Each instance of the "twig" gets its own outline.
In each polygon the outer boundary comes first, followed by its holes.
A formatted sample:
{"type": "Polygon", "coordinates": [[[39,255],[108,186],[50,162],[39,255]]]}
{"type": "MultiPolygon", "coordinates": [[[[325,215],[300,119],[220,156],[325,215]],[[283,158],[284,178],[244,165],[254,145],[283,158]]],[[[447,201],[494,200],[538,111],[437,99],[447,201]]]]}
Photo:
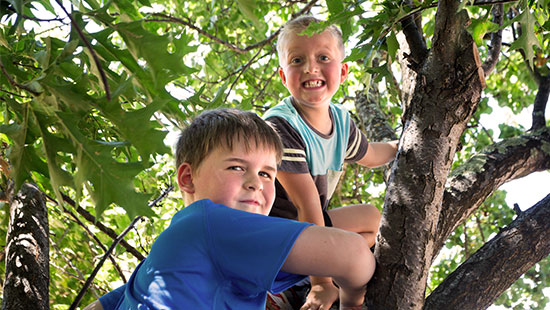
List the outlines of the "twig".
{"type": "MultiPolygon", "coordinates": [[[[101,231],[109,236],[113,239],[117,239],[117,233],[113,230],[97,220],[94,216],[84,209],[76,204],[71,198],[64,194],[61,194],[63,201],[67,203],[77,210],[76,211],[88,221],[94,224],[101,231]]],[[[141,253],[129,244],[123,239],[120,243],[125,249],[140,261],[145,258],[141,253]]],[[[59,205],[59,203],[54,199],[46,195],[46,197],[55,203],[59,205]]],[[[64,211],[67,212],[66,208],[63,207],[64,211]]]]}
{"type": "Polygon", "coordinates": [[[262,50],[260,49],[259,49],[256,54],[252,57],[240,71],[239,73],[231,85],[225,97],[224,102],[224,104],[227,100],[231,91],[235,86],[237,82],[239,79],[250,66],[252,63],[258,56],[262,50]]]}
{"type": "MultiPolygon", "coordinates": [[[[114,250],[118,244],[125,236],[135,225],[138,221],[142,219],[142,216],[138,216],[132,220],[132,221],[117,238],[116,237],[108,250],[101,259],[96,266],[92,272],[78,295],[70,306],[69,310],[75,310],[93,281],[95,277],[103,265],[107,258],[114,250]]],[[[171,185],[163,191],[159,197],[149,203],[148,206],[151,207],[155,206],[156,204],[164,199],[173,188],[173,186],[171,185]]]]}
{"type": "MultiPolygon", "coordinates": [[[[101,249],[106,253],[107,249],[101,242],[97,236],[92,232],[89,229],[76,215],[69,210],[64,207],[63,206],[63,210],[71,216],[75,222],[76,222],[82,227],[83,227],[90,237],[92,237],[101,249]]],[[[117,263],[112,255],[109,255],[109,258],[113,264],[113,265],[125,283],[127,282],[127,281],[120,266],[117,263]]]]}
{"type": "MultiPolygon", "coordinates": [[[[261,41],[248,46],[244,48],[239,47],[232,43],[223,40],[211,34],[196,26],[187,18],[186,20],[162,13],[153,13],[152,16],[160,17],[160,19],[145,19],[145,21],[150,22],[171,22],[181,24],[190,28],[196,31],[200,34],[218,43],[228,47],[231,50],[241,54],[246,53],[251,50],[262,47],[272,42],[278,35],[281,30],[281,27],[267,38],[261,41]]],[[[299,11],[293,15],[293,19],[304,14],[310,10],[317,1],[318,0],[312,0],[303,8],[299,11]]]]}
{"type": "Polygon", "coordinates": [[[6,77],[11,85],[18,88],[25,90],[29,92],[35,96],[39,96],[40,94],[41,93],[37,92],[26,86],[18,83],[13,79],[7,71],[2,62],[0,60],[0,68],[2,72],[6,77]]]}
{"type": "Polygon", "coordinates": [[[107,100],[111,100],[110,90],[109,87],[106,76],[99,59],[93,48],[86,38],[84,34],[70,13],[66,9],[63,5],[60,0],[56,0],[56,2],[62,9],[66,14],[71,21],[71,23],[75,29],[79,36],[90,52],[98,70],[102,81],[104,85],[107,100]]]}

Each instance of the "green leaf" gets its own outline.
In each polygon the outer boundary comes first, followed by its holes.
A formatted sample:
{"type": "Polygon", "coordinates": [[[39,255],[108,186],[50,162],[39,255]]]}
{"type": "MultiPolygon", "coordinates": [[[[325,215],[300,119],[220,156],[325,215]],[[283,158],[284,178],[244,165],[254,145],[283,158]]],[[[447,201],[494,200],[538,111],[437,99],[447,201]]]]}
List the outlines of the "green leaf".
{"type": "Polygon", "coordinates": [[[154,125],[157,123],[151,121],[153,114],[164,106],[167,102],[167,100],[158,99],[144,108],[129,112],[126,112],[120,109],[120,105],[116,102],[107,103],[108,107],[101,109],[109,119],[120,131],[123,137],[129,141],[139,151],[141,156],[144,161],[148,161],[150,154],[158,154],[169,153],[170,150],[163,142],[167,132],[157,130],[154,125]]]}
{"type": "Polygon", "coordinates": [[[486,33],[491,33],[497,31],[499,27],[499,25],[485,19],[472,19],[472,23],[468,26],[467,30],[472,36],[475,42],[478,46],[482,46],[484,43],[483,39],[486,33]]]}
{"type": "Polygon", "coordinates": [[[154,34],[143,28],[143,23],[141,21],[126,23],[119,23],[114,27],[124,39],[128,47],[128,50],[136,60],[143,59],[147,62],[147,66],[146,70],[152,77],[154,87],[162,90],[166,83],[170,82],[178,78],[182,75],[187,75],[196,72],[196,70],[185,65],[182,60],[184,55],[188,53],[197,50],[195,46],[189,45],[191,38],[183,34],[178,40],[167,35],[162,36],[154,34]],[[175,47],[173,52],[168,51],[171,44],[175,47]]]}
{"type": "Polygon", "coordinates": [[[255,14],[254,11],[256,8],[256,4],[254,0],[237,0],[238,5],[240,10],[243,14],[245,16],[250,20],[251,20],[255,27],[262,27],[258,18],[255,14]]]}
{"type": "Polygon", "coordinates": [[[154,214],[148,206],[149,195],[135,192],[133,181],[135,177],[144,167],[143,163],[136,162],[130,163],[121,163],[114,160],[111,154],[113,150],[113,146],[107,144],[91,141],[85,138],[79,130],[74,115],[68,113],[58,112],[56,115],[64,127],[65,131],[71,136],[72,142],[76,150],[75,159],[77,170],[75,177],[75,182],[77,186],[77,191],[81,192],[83,185],[90,184],[89,190],[96,207],[96,211],[99,216],[110,204],[114,203],[125,209],[129,217],[133,218],[138,215],[152,216],[154,214]]]}
{"type": "Polygon", "coordinates": [[[344,10],[344,5],[342,1],[340,0],[327,0],[326,3],[329,11],[331,15],[334,15],[339,13],[344,10]]]}
{"type": "Polygon", "coordinates": [[[399,43],[393,30],[388,37],[387,35],[386,42],[386,44],[388,49],[388,53],[391,58],[391,59],[395,61],[396,57],[396,54],[399,48],[399,43]]]}
{"type": "Polygon", "coordinates": [[[533,64],[535,56],[533,46],[540,48],[540,45],[535,33],[535,25],[536,19],[527,8],[516,18],[521,23],[521,34],[519,38],[510,45],[510,50],[516,50],[520,49],[523,50],[526,59],[530,67],[533,68],[533,64]]]}

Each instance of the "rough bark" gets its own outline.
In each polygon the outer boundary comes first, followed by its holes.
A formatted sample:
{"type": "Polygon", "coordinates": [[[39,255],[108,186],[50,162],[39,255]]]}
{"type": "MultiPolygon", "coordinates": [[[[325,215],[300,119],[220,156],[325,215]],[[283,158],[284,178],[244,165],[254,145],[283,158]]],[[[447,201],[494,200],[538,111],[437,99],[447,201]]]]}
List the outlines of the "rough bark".
{"type": "Polygon", "coordinates": [[[448,182],[443,201],[443,207],[440,215],[436,245],[436,249],[440,250],[451,233],[468,218],[481,204],[486,198],[503,184],[507,182],[527,175],[531,173],[550,169],[550,127],[529,135],[507,139],[492,146],[484,152],[476,155],[461,166],[453,171],[448,182]]]}
{"type": "Polygon", "coordinates": [[[523,213],[491,240],[487,243],[444,280],[427,299],[424,310],[485,309],[524,273],[536,263],[550,254],[550,194],[533,207],[523,213]]]}
{"type": "Polygon", "coordinates": [[[475,44],[470,36],[464,29],[469,20],[464,11],[456,14],[459,1],[439,1],[435,24],[436,29],[432,49],[418,73],[415,91],[409,107],[404,114],[404,128],[396,160],[393,165],[375,252],[378,264],[373,280],[369,283],[368,296],[369,309],[423,309],[426,281],[435,251],[435,239],[447,176],[461,135],[479,102],[484,83],[484,75],[475,44]]]}
{"type": "Polygon", "coordinates": [[[546,121],[545,112],[547,103],[549,98],[550,90],[550,76],[545,76],[538,79],[537,78],[539,87],[535,100],[534,105],[532,116],[532,121],[533,119],[531,130],[536,130],[542,128],[546,126],[546,121]]]}
{"type": "MultiPolygon", "coordinates": [[[[495,32],[491,34],[491,40],[490,53],[487,59],[482,66],[486,77],[492,72],[495,67],[497,63],[499,58],[502,45],[502,33],[503,29],[500,29],[495,32]]],[[[502,26],[504,14],[504,4],[494,4],[492,11],[493,17],[492,22],[500,26],[502,26]]]]}
{"type": "Polygon", "coordinates": [[[379,95],[375,87],[370,87],[369,89],[359,93],[355,101],[355,105],[359,119],[359,127],[363,128],[369,141],[389,141],[397,139],[394,131],[387,121],[387,117],[380,108],[379,101],[379,95]]]}
{"type": "Polygon", "coordinates": [[[23,184],[19,192],[10,204],[10,215],[6,246],[6,275],[3,294],[2,309],[9,310],[32,309],[36,310],[49,309],[49,262],[48,215],[44,197],[39,189],[30,184],[23,184]]]}

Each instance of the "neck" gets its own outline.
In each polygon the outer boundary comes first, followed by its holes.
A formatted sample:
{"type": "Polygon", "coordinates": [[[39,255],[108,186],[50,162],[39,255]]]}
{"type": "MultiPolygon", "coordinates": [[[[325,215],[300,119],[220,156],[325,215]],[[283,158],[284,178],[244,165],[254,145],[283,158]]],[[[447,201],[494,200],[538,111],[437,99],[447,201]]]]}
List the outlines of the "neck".
{"type": "Polygon", "coordinates": [[[301,116],[314,128],[321,133],[327,135],[331,133],[332,129],[332,123],[330,115],[330,108],[328,104],[325,108],[313,108],[305,107],[300,105],[294,104],[295,108],[299,111],[301,116]]]}

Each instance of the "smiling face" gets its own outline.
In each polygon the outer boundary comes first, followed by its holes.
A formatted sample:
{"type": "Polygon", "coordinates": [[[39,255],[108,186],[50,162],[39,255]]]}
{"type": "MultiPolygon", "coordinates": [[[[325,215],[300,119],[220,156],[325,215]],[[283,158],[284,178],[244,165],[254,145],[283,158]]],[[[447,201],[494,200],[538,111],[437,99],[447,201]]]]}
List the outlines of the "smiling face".
{"type": "Polygon", "coordinates": [[[342,82],[346,79],[348,72],[348,65],[341,62],[344,56],[337,39],[328,30],[310,37],[306,35],[300,36],[295,34],[291,34],[283,45],[280,62],[281,66],[279,73],[283,83],[287,88],[295,100],[296,104],[304,108],[324,106],[328,104],[342,82]]]}
{"type": "Polygon", "coordinates": [[[266,215],[270,212],[275,196],[275,189],[274,182],[276,174],[277,161],[275,151],[264,146],[252,145],[248,148],[240,141],[234,141],[231,151],[226,147],[217,147],[205,157],[198,168],[193,168],[187,163],[183,163],[178,170],[178,183],[186,198],[186,204],[203,199],[209,199],[216,203],[220,203],[232,208],[248,212],[266,215]]]}

